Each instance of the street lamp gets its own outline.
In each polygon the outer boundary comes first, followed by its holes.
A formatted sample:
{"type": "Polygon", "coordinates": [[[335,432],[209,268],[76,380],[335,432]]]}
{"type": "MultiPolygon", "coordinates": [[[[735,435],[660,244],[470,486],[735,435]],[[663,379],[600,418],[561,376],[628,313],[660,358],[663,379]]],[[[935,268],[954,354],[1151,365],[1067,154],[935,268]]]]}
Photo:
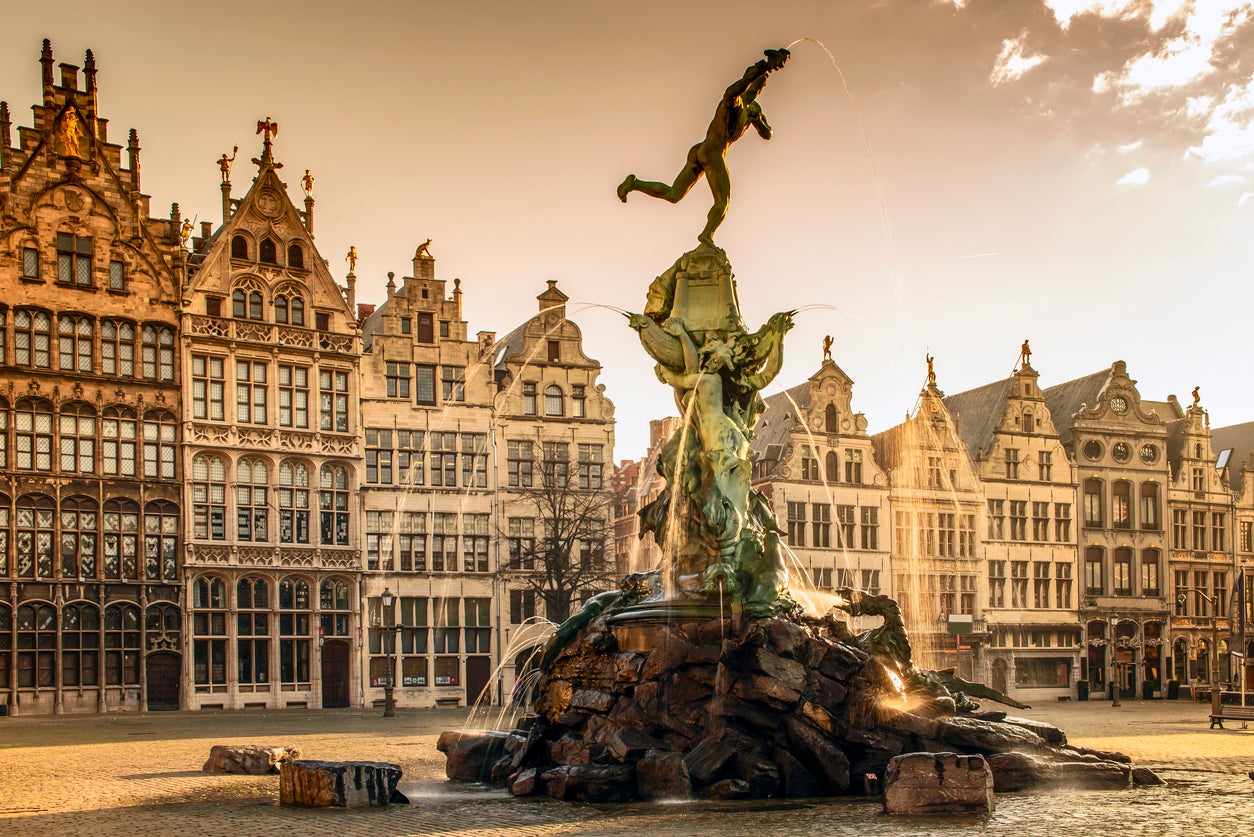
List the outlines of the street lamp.
{"type": "Polygon", "coordinates": [[[1176,601],[1183,607],[1188,599],[1186,593],[1191,592],[1203,598],[1211,606],[1212,636],[1210,652],[1211,712],[1218,715],[1221,711],[1221,698],[1219,682],[1218,643],[1218,619],[1219,605],[1218,600],[1197,588],[1182,588],[1177,592],[1176,601]]]}
{"type": "Polygon", "coordinates": [[[384,683],[384,706],[383,717],[388,718],[395,717],[395,710],[393,686],[394,680],[393,660],[395,636],[388,623],[394,599],[393,593],[386,586],[381,596],[381,600],[384,612],[382,628],[384,635],[386,646],[387,671],[384,683]]]}

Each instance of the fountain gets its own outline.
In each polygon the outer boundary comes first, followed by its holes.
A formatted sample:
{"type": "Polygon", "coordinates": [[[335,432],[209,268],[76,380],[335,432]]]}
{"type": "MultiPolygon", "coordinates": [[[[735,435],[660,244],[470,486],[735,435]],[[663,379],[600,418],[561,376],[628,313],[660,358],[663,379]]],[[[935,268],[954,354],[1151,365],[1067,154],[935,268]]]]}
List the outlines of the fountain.
{"type": "MultiPolygon", "coordinates": [[[[779,371],[792,312],[777,313],[752,333],[742,319],[730,262],[712,238],[727,209],[729,182],[725,161],[727,147],[753,126],[765,140],[771,132],[756,101],[769,74],[785,67],[788,50],[770,50],[725,91],[705,140],[694,146],[673,185],[627,177],[617,191],[623,201],[634,191],[675,202],[704,174],[715,200],[697,244],[650,284],[643,314],[628,315],[662,382],[672,387],[683,420],[658,457],[666,491],[639,513],[666,555],[659,568],[625,577],[619,589],[595,595],[553,634],[540,661],[533,711],[513,731],[448,731],[440,739],[450,778],[504,784],[517,796],[544,792],[559,798],[601,801],[683,798],[801,797],[876,792],[902,754],[950,754],[965,770],[976,761],[1000,790],[1063,782],[1128,786],[1132,773],[1126,757],[1067,747],[1064,733],[1046,724],[980,710],[973,697],[1022,706],[983,686],[915,667],[901,610],[891,598],[844,589],[837,607],[820,617],[805,615],[789,593],[781,530],[766,497],[750,487],[749,442],[764,405],[759,393],[779,371]],[[855,635],[849,621],[862,616],[881,617],[881,626],[855,635]]],[[[931,776],[946,768],[927,756],[931,776]]]]}

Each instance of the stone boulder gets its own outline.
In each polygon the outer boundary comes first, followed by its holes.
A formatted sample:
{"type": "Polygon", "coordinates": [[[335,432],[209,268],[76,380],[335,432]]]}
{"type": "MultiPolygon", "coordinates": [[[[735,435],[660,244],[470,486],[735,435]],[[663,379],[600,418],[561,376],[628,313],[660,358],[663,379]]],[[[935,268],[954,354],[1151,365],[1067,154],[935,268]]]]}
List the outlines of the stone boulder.
{"type": "Polygon", "coordinates": [[[279,763],[301,759],[301,753],[299,749],[287,747],[267,747],[259,745],[213,745],[209,757],[202,767],[203,772],[255,775],[265,775],[279,772],[279,763]]]}
{"type": "Polygon", "coordinates": [[[692,792],[692,785],[682,754],[678,752],[651,750],[636,763],[637,796],[645,800],[678,800],[690,798],[692,792]]]}
{"type": "Polygon", "coordinates": [[[467,782],[486,782],[490,780],[493,766],[504,754],[509,733],[501,731],[460,729],[445,731],[440,735],[436,745],[437,749],[446,755],[446,775],[449,780],[467,782]]]}
{"type": "Polygon", "coordinates": [[[621,802],[631,800],[637,792],[634,767],[624,765],[599,765],[578,764],[553,768],[539,776],[546,790],[551,797],[568,800],[585,800],[591,802],[621,802]]]}
{"type": "Polygon", "coordinates": [[[890,815],[967,814],[991,812],[995,808],[993,773],[984,757],[979,755],[961,755],[953,753],[909,753],[893,758],[889,763],[884,780],[884,811],[890,815]]]}
{"type": "Polygon", "coordinates": [[[406,804],[409,800],[395,789],[403,773],[397,764],[374,762],[335,762],[311,760],[296,760],[283,763],[280,773],[280,800],[282,804],[309,807],[380,807],[395,803],[406,804]]]}

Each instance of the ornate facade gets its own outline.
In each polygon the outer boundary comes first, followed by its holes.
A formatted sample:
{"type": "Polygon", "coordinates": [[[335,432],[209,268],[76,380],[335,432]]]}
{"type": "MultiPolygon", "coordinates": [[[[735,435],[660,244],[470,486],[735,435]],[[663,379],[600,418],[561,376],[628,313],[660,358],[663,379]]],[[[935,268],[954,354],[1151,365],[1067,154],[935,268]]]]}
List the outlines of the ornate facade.
{"type": "Polygon", "coordinates": [[[985,683],[1021,701],[1033,703],[1069,694],[1080,669],[1081,638],[1076,618],[1076,492],[1074,471],[1049,412],[1025,343],[1017,370],[1010,378],[945,398],[945,403],[972,458],[985,495],[984,524],[978,534],[983,544],[981,588],[984,618],[981,629],[988,642],[984,669],[977,674],[985,683]]]}
{"type": "Polygon", "coordinates": [[[185,593],[189,614],[185,643],[184,691],[186,708],[335,707],[359,703],[360,510],[358,500],[362,463],[359,389],[360,334],[352,308],[313,244],[313,201],[308,180],[304,211],[292,204],[273,155],[272,134],[278,129],[268,119],[257,128],[265,137],[252,185],[241,199],[232,199],[228,168],[223,170],[223,222],[216,232],[194,239],[192,264],[182,293],[183,469],[187,486],[185,593]]]}
{"type": "Polygon", "coordinates": [[[15,143],[7,104],[0,102],[0,387],[0,701],[11,713],[102,711],[179,705],[182,634],[181,560],[180,370],[176,360],[180,276],[183,269],[178,208],[167,218],[153,218],[141,189],[139,135],[132,129],[125,147],[109,140],[108,121],[98,112],[97,67],[89,50],[82,68],[62,63],[55,78],[51,45],[45,40],[41,56],[43,94],[30,126],[19,126],[15,143]]]}
{"type": "Polygon", "coordinates": [[[804,383],[766,398],[767,407],[758,423],[752,447],[754,458],[754,487],[769,497],[778,521],[788,531],[787,543],[793,559],[789,564],[790,574],[805,576],[800,583],[794,580],[795,596],[820,614],[831,605],[830,591],[849,588],[889,594],[888,479],[874,455],[865,417],[851,408],[853,381],[827,356],[817,372],[804,383]]]}

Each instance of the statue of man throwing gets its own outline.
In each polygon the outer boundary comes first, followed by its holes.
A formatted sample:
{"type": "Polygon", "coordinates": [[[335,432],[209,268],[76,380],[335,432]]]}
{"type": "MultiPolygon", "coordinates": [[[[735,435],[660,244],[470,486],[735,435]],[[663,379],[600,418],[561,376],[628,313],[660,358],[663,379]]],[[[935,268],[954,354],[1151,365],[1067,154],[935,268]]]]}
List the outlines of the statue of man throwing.
{"type": "Polygon", "coordinates": [[[670,185],[658,182],[638,180],[634,174],[627,176],[616,191],[623,203],[633,190],[674,203],[683,198],[701,176],[705,175],[714,199],[704,230],[698,237],[700,242],[713,246],[712,235],[726,215],[730,194],[730,179],[726,163],[726,153],[731,144],[742,137],[751,125],[764,140],[771,139],[771,129],[755,99],[766,83],[768,74],[782,68],[791,56],[787,49],[765,50],[766,57],[748,68],[741,78],[728,87],[719,103],[705,138],[689,150],[684,168],[670,185]]]}

